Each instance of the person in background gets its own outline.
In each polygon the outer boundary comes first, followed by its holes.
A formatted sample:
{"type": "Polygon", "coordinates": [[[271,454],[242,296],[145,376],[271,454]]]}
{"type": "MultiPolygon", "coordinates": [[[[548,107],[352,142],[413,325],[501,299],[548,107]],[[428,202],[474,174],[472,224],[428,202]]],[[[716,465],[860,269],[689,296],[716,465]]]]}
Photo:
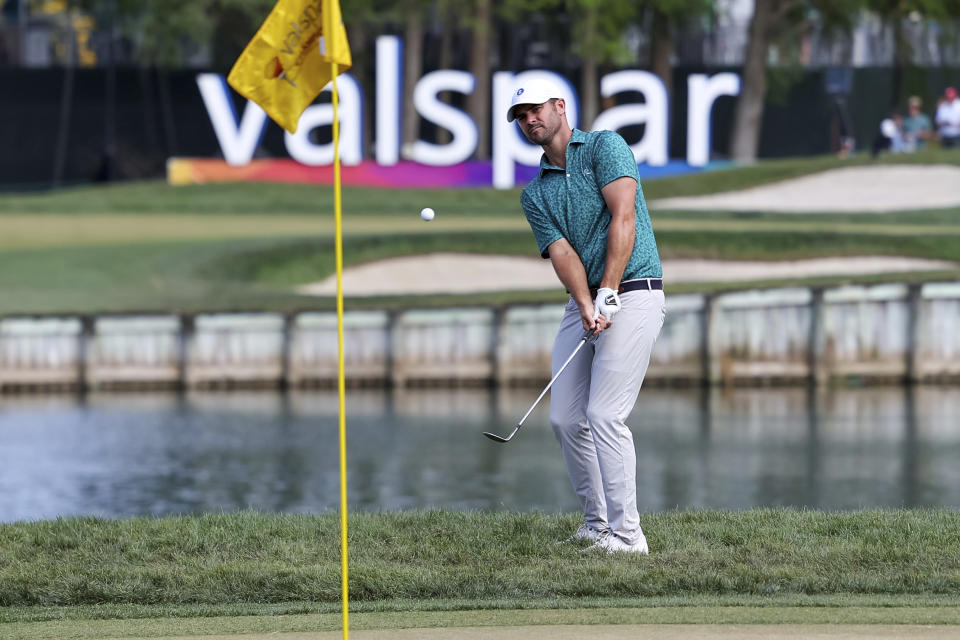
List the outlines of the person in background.
{"type": "Polygon", "coordinates": [[[904,118],[901,126],[904,142],[904,150],[910,152],[924,147],[933,134],[931,118],[922,111],[922,99],[917,96],[911,96],[908,101],[908,116],[904,118]]]}
{"type": "Polygon", "coordinates": [[[902,116],[898,113],[894,113],[889,117],[884,119],[880,124],[879,129],[873,143],[872,150],[872,155],[875,159],[881,151],[889,151],[893,153],[902,153],[905,149],[902,128],[902,116]]]}
{"type": "Polygon", "coordinates": [[[956,88],[948,87],[944,93],[944,99],[938,106],[935,119],[942,147],[947,148],[960,148],[960,102],[956,88]]]}

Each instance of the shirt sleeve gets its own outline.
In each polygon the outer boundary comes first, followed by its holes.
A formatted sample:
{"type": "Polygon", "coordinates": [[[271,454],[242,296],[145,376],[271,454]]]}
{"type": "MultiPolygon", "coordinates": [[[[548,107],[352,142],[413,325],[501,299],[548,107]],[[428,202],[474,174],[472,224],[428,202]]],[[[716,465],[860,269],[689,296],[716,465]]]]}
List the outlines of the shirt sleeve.
{"type": "Polygon", "coordinates": [[[623,138],[614,131],[604,131],[598,138],[593,151],[593,162],[597,183],[600,188],[621,177],[632,177],[639,183],[639,173],[636,161],[631,150],[623,138]]]}
{"type": "Polygon", "coordinates": [[[554,242],[564,237],[552,219],[536,204],[531,196],[525,190],[521,197],[521,204],[525,215],[532,230],[542,258],[549,258],[548,247],[554,242]]]}

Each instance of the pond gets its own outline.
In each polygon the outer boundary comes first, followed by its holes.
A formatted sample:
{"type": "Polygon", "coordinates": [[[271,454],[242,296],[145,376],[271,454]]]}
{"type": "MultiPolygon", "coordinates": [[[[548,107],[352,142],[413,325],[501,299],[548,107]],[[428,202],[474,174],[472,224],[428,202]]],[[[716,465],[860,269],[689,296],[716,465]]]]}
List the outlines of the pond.
{"type": "MultiPolygon", "coordinates": [[[[267,512],[314,513],[336,510],[339,504],[338,409],[336,391],[263,392],[177,393],[0,396],[0,522],[84,515],[118,517],[236,511],[245,507],[267,512]]],[[[830,510],[873,507],[957,507],[960,501],[960,387],[923,386],[846,389],[771,388],[761,389],[645,388],[630,419],[638,452],[638,502],[642,511],[694,508],[810,507],[830,510]]],[[[578,507],[542,402],[510,444],[496,444],[480,435],[485,429],[507,434],[540,392],[537,388],[511,389],[388,389],[348,391],[348,490],[351,510],[445,509],[575,511],[578,507]]]]}

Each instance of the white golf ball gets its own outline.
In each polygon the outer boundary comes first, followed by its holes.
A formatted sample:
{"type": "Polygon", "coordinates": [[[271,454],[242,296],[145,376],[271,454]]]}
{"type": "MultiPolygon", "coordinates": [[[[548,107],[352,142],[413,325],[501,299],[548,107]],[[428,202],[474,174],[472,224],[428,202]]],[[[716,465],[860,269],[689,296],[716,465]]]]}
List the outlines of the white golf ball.
{"type": "Polygon", "coordinates": [[[420,215],[423,220],[428,221],[433,220],[435,216],[435,211],[431,208],[428,207],[421,210],[420,215]]]}

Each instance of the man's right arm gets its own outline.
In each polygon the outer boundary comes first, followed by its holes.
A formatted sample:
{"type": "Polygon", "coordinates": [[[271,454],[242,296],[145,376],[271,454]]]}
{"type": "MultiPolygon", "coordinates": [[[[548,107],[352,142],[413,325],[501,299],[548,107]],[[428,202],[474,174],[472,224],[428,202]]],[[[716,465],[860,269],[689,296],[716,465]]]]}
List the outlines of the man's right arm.
{"type": "Polygon", "coordinates": [[[594,321],[594,302],[591,297],[585,269],[579,256],[567,240],[562,238],[549,245],[548,252],[554,269],[561,282],[570,293],[572,298],[578,306],[583,324],[584,330],[592,330],[597,335],[608,326],[607,320],[602,315],[594,321]]]}

